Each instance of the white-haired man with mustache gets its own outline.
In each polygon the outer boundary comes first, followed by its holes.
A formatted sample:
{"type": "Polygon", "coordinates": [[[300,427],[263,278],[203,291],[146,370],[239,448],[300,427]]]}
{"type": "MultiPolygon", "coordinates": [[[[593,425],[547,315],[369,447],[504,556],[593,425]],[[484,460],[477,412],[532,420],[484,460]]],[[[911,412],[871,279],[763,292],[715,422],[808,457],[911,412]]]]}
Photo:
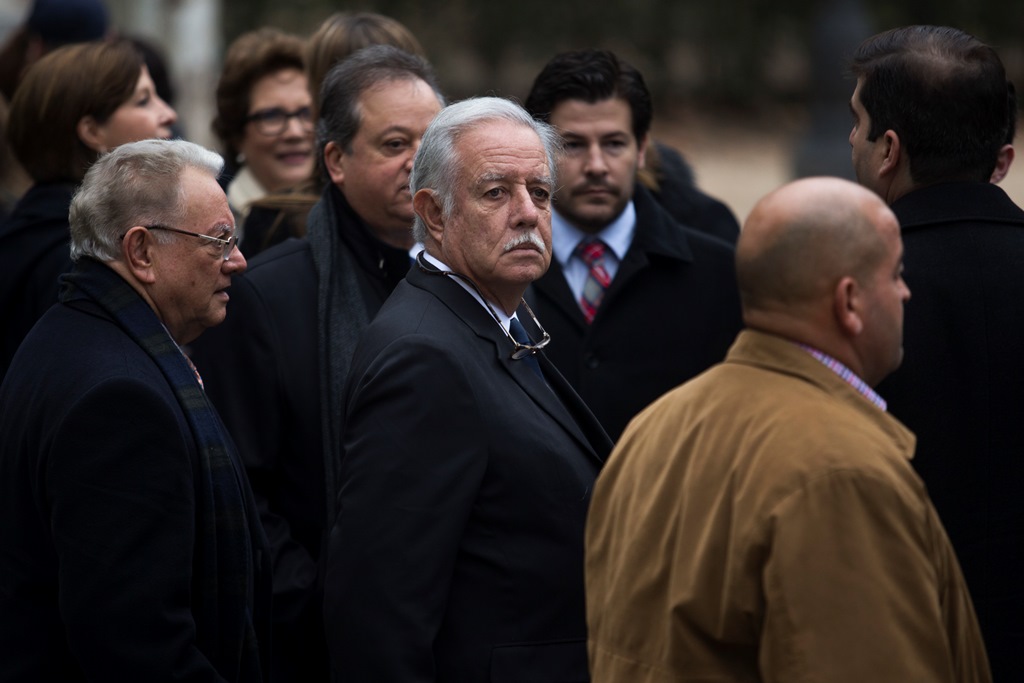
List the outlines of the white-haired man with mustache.
{"type": "Polygon", "coordinates": [[[328,548],[325,614],[333,667],[340,680],[407,681],[490,681],[498,673],[507,680],[583,681],[587,679],[583,585],[583,528],[593,482],[611,444],[598,422],[541,351],[549,338],[522,300],[526,287],[545,272],[551,260],[551,212],[556,134],[511,101],[481,97],[449,106],[429,126],[415,159],[410,183],[417,217],[413,231],[426,250],[366,330],[356,350],[345,391],[338,513],[328,548]]]}

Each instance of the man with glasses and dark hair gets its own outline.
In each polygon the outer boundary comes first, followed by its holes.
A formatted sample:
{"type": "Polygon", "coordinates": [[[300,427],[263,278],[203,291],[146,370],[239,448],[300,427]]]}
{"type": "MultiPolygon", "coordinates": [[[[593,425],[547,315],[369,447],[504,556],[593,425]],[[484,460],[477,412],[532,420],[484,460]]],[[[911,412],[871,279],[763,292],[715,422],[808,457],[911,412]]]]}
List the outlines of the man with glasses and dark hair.
{"type": "Polygon", "coordinates": [[[194,357],[205,369],[208,390],[242,452],[273,550],[275,585],[274,677],[281,680],[322,681],[328,676],[318,572],[321,544],[333,506],[341,421],[340,394],[357,337],[409,269],[413,214],[408,184],[413,158],[425,129],[444,104],[434,73],[427,61],[391,46],[374,46],[355,53],[333,68],[323,83],[318,134],[319,158],[327,184],[308,218],[306,239],[291,239],[258,253],[244,277],[234,279],[232,314],[226,324],[194,345],[194,357]]]}
{"type": "Polygon", "coordinates": [[[556,186],[554,158],[557,135],[510,100],[479,97],[443,109],[424,136],[410,182],[416,214],[415,234],[427,249],[361,337],[345,389],[343,445],[337,520],[331,534],[325,589],[325,616],[334,671],[340,681],[529,681],[571,682],[587,680],[583,586],[583,528],[593,482],[611,444],[597,421],[541,351],[548,337],[521,298],[528,284],[545,273],[551,258],[551,198],[556,186]]]}
{"type": "Polygon", "coordinates": [[[894,414],[918,436],[914,465],[926,485],[955,548],[974,601],[996,681],[1024,680],[1024,590],[1020,587],[1024,566],[1024,519],[1018,497],[1024,474],[1024,432],[1019,423],[1024,410],[1024,355],[1024,317],[1020,312],[1024,283],[1019,270],[1024,262],[1024,211],[992,180],[1009,169],[1012,135],[1016,122],[1016,100],[997,51],[969,34],[951,27],[911,26],[887,31],[867,39],[852,56],[851,71],[857,79],[849,104],[854,118],[849,138],[857,180],[889,203],[901,224],[906,251],[906,277],[916,296],[907,310],[905,334],[906,362],[878,387],[894,414]]]}
{"type": "Polygon", "coordinates": [[[151,140],[123,145],[91,166],[69,209],[73,271],[63,276],[60,301],[43,316],[23,342],[0,389],[0,556],[0,680],[265,681],[270,632],[271,566],[266,540],[241,461],[182,346],[225,318],[231,276],[245,270],[246,261],[236,246],[234,219],[216,178],[223,164],[219,155],[188,142],[151,140]]]}

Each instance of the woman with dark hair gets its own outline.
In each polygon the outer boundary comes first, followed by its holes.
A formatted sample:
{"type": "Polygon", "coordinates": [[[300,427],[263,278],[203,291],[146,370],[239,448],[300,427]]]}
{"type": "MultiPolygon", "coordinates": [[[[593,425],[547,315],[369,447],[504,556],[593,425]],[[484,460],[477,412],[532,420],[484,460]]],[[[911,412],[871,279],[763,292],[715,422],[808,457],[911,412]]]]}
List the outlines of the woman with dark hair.
{"type": "Polygon", "coordinates": [[[6,133],[13,153],[34,182],[0,228],[0,320],[5,321],[0,338],[0,380],[19,344],[37,319],[56,301],[59,275],[70,269],[68,211],[72,195],[90,165],[102,154],[124,143],[150,138],[169,138],[177,114],[157,94],[140,53],[130,42],[118,41],[78,44],[61,48],[44,57],[27,70],[12,99],[6,133]]]}

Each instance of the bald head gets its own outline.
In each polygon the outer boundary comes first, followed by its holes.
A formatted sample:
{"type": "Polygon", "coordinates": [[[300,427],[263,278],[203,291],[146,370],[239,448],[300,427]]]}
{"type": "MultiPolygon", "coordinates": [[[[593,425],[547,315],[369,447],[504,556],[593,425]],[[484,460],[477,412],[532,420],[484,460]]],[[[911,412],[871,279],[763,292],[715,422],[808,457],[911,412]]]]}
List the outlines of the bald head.
{"type": "Polygon", "coordinates": [[[851,182],[835,178],[806,178],[788,184],[766,196],[757,204],[744,225],[737,247],[737,273],[744,310],[771,310],[796,312],[830,295],[837,280],[848,275],[861,278],[875,267],[885,255],[886,246],[875,226],[881,220],[897,221],[877,195],[851,182]]]}
{"type": "Polygon", "coordinates": [[[761,200],[748,217],[736,248],[737,271],[746,326],[810,345],[840,360],[871,385],[897,367],[902,357],[903,304],[911,296],[902,278],[902,246],[897,219],[878,195],[852,182],[835,178],[806,178],[786,185],[761,200]]]}

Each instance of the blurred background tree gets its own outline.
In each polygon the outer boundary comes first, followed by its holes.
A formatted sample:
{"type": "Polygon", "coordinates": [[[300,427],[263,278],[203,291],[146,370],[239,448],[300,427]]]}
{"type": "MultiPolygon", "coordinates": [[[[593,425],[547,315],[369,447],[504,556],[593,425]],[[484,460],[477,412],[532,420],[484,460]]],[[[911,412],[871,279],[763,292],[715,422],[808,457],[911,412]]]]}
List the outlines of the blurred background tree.
{"type": "MultiPolygon", "coordinates": [[[[341,4],[324,0],[225,0],[223,4],[223,34],[226,42],[244,31],[269,24],[307,35],[330,12],[366,10],[389,14],[405,24],[418,36],[438,68],[443,83],[454,97],[490,92],[522,96],[542,64],[557,51],[598,45],[615,50],[642,69],[658,101],[698,98],[708,103],[751,108],[765,101],[804,101],[811,95],[814,30],[820,13],[848,4],[843,0],[602,0],[514,0],[500,3],[471,0],[365,0],[341,4]]],[[[1019,74],[1024,33],[1024,3],[994,0],[856,0],[865,14],[869,33],[904,24],[923,23],[956,25],[997,46],[1016,78],[1019,74]]],[[[841,58],[837,56],[835,67],[840,74],[841,58]]]]}
{"type": "MultiPolygon", "coordinates": [[[[437,70],[443,87],[453,100],[480,93],[524,98],[537,71],[556,52],[583,47],[604,47],[614,50],[642,70],[655,97],[655,133],[698,157],[699,175],[721,158],[730,164],[725,182],[737,183],[749,154],[768,153],[756,145],[782,137],[787,175],[849,174],[847,103],[852,86],[843,73],[847,54],[865,37],[887,28],[916,23],[943,24],[962,28],[997,48],[1019,92],[1024,92],[1024,1],[988,0],[513,0],[498,3],[473,0],[353,0],[106,0],[117,29],[149,39],[164,49],[179,93],[178,110],[188,138],[211,146],[212,95],[225,47],[241,33],[269,24],[307,37],[330,14],[340,11],[375,11],[399,19],[420,39],[437,70]],[[740,160],[729,159],[724,143],[746,147],[740,160]],[[697,124],[713,123],[711,134],[697,124]]],[[[0,13],[9,18],[26,14],[32,0],[0,0],[0,13]]]]}

